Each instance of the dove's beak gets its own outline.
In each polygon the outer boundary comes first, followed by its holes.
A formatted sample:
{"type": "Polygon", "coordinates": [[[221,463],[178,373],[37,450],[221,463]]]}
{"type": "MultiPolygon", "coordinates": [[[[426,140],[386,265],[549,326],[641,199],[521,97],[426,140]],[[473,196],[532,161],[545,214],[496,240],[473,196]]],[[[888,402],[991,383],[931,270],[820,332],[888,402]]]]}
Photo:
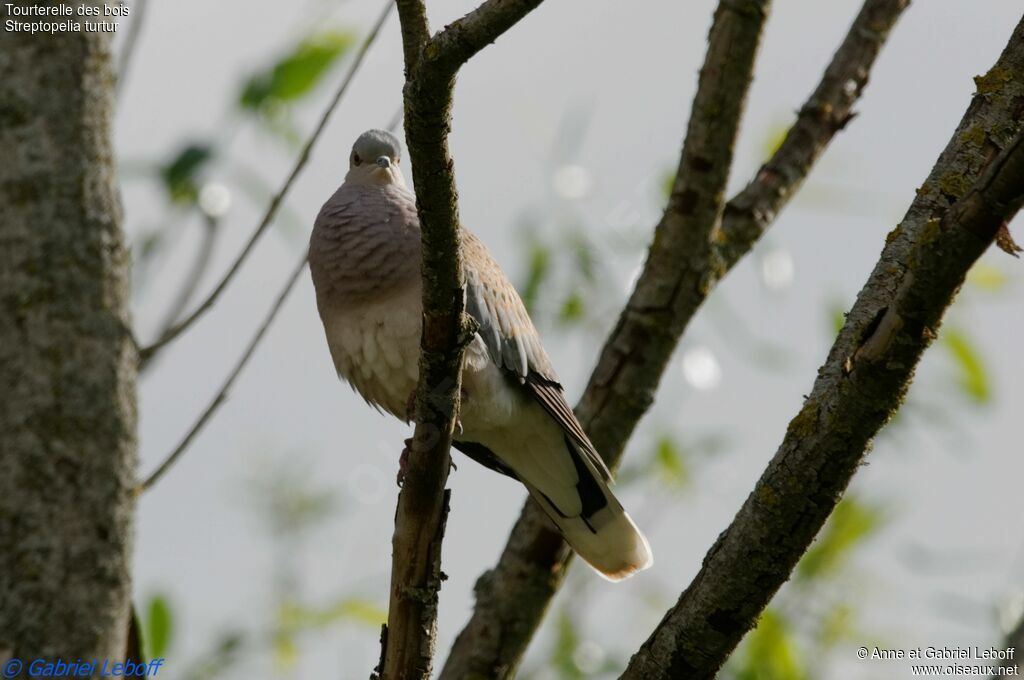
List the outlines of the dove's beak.
{"type": "Polygon", "coordinates": [[[386,169],[390,167],[391,161],[389,157],[385,155],[386,156],[380,156],[376,161],[376,165],[382,168],[386,169]]]}

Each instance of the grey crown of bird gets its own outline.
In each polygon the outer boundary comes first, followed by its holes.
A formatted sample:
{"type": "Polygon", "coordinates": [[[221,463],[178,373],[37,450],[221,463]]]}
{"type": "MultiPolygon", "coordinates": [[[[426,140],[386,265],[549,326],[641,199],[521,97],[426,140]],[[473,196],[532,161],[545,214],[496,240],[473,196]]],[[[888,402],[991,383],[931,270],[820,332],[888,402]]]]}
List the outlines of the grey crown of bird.
{"type": "MultiPolygon", "coordinates": [[[[607,579],[619,580],[653,563],[649,544],[609,488],[611,475],[574,415],[535,328],[517,292],[477,236],[464,229],[461,233],[467,289],[467,311],[480,325],[467,350],[462,376],[461,427],[453,446],[483,465],[521,481],[574,550],[607,579]]],[[[391,133],[372,129],[355,140],[344,182],[323,205],[314,223],[309,258],[319,311],[336,372],[372,405],[407,422],[407,405],[417,386],[421,328],[421,235],[414,194],[407,188],[400,167],[400,143],[391,133]]]]}

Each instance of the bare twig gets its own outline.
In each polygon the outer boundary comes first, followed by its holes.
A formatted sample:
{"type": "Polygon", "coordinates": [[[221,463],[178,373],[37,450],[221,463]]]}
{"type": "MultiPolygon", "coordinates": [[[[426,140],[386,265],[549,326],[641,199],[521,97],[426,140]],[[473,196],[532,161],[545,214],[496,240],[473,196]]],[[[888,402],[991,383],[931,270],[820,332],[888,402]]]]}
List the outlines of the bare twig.
{"type": "MultiPolygon", "coordinates": [[[[707,167],[696,153],[689,157],[685,149],[674,186],[673,195],[636,288],[607,341],[576,410],[590,437],[611,465],[617,464],[637,422],[649,407],[661,377],[682,333],[715,285],[762,234],[807,175],[816,159],[841,126],[829,121],[847,121],[881,47],[909,0],[867,0],[782,146],[743,192],[726,204],[718,225],[706,204],[694,203],[703,213],[698,239],[662,238],[666,229],[682,220],[695,221],[690,190],[701,185],[690,180],[687,158],[697,158],[696,167],[707,167]],[[720,245],[719,234],[729,235],[720,245]]],[[[528,500],[496,566],[478,579],[474,614],[458,637],[442,673],[442,678],[459,678],[474,675],[503,678],[512,675],[563,578],[570,554],[558,535],[551,532],[540,508],[528,500]]],[[[700,125],[693,127],[702,110],[695,105],[688,137],[704,135],[700,125]]],[[[710,145],[709,152],[721,167],[720,149],[710,145]]],[[[701,75],[715,76],[717,69],[706,65],[701,75]]],[[[713,32],[711,38],[725,39],[729,34],[713,32]]],[[[710,80],[701,84],[706,89],[716,84],[710,80]]],[[[741,9],[744,4],[724,3],[741,9]]],[[[715,114],[713,107],[702,115],[715,114]]]]}
{"type": "Polygon", "coordinates": [[[821,82],[800,110],[797,120],[787,133],[781,145],[744,189],[728,202],[716,240],[725,268],[731,268],[759,239],[803,183],[813,165],[838,131],[842,130],[854,117],[853,106],[859,99],[868,81],[870,71],[897,20],[910,4],[910,0],[866,0],[825,72],[821,82]]]}
{"type": "Polygon", "coordinates": [[[116,86],[116,94],[120,96],[126,83],[129,70],[137,51],[138,41],[144,24],[148,6],[148,0],[135,0],[132,6],[129,23],[118,59],[118,64],[116,86]]]}
{"type": "Polygon", "coordinates": [[[142,349],[139,354],[140,367],[144,366],[159,350],[175,339],[192,325],[212,307],[240,268],[258,241],[272,222],[282,202],[309,159],[310,154],[325,128],[332,114],[339,104],[391,11],[392,3],[386,0],[380,15],[361,45],[348,71],[311,134],[305,143],[293,168],[281,187],[273,197],[257,227],[226,273],[210,294],[187,317],[164,332],[150,345],[142,349]]]}
{"type": "Polygon", "coordinates": [[[535,8],[541,4],[542,0],[486,0],[478,8],[449,25],[431,40],[431,53],[428,57],[443,69],[452,73],[481,50],[493,42],[535,8]]]}
{"type": "Polygon", "coordinates": [[[162,336],[179,318],[193,297],[211,262],[215,243],[220,232],[218,220],[210,215],[203,214],[203,230],[202,239],[196,250],[192,265],[183,280],[179,290],[164,316],[163,320],[159,327],[163,329],[157,336],[162,336]]]}
{"type": "Polygon", "coordinates": [[[416,426],[403,485],[396,510],[390,600],[386,634],[382,636],[383,658],[380,674],[386,680],[407,680],[429,678],[435,646],[438,594],[442,578],[441,549],[449,495],[445,489],[450,463],[450,446],[457,416],[464,349],[475,329],[464,311],[465,291],[455,179],[447,141],[455,73],[463,63],[533,9],[541,1],[489,0],[432,39],[423,0],[397,0],[402,32],[406,69],[406,86],[404,92],[405,126],[422,233],[423,319],[419,384],[416,397],[416,426]]]}
{"type": "Polygon", "coordinates": [[[402,122],[404,114],[404,107],[402,106],[397,107],[386,128],[390,132],[395,132],[402,122]]]}
{"type": "Polygon", "coordinates": [[[219,390],[175,449],[171,451],[161,464],[137,487],[137,494],[147,490],[154,486],[185,452],[194,439],[206,425],[227,398],[234,383],[248,363],[262,339],[273,322],[299,277],[306,267],[307,259],[305,253],[276,298],[262,323],[219,390]]]}
{"type": "Polygon", "coordinates": [[[157,483],[188,449],[189,445],[203,429],[224,402],[232,386],[244,369],[278,313],[288,297],[306,266],[306,256],[302,255],[302,259],[290,276],[271,306],[262,323],[236,364],[204,411],[174,449],[154,471],[139,484],[136,493],[147,491],[157,483]]]}
{"type": "MultiPolygon", "coordinates": [[[[712,678],[788,576],[838,502],[869,448],[871,440],[900,407],[921,356],[936,336],[943,317],[971,267],[992,243],[1001,225],[1015,215],[1024,201],[1024,134],[1018,108],[1024,89],[1024,71],[1018,61],[1009,81],[1002,84],[992,117],[1002,119],[1007,127],[983,131],[988,149],[975,148],[976,169],[963,171],[937,163],[928,182],[954,171],[968,183],[939,215],[923,208],[929,198],[915,198],[904,220],[888,238],[879,261],[859,295],[799,414],[791,422],[781,446],[728,529],[719,537],[706,556],[700,572],[630,662],[623,679],[712,678]],[[1008,132],[1015,135],[1000,152],[996,137],[1008,132]]],[[[1014,52],[1024,53],[1024,21],[1010,44],[1014,52]]],[[[963,122],[950,143],[950,147],[964,145],[963,122]]]]}

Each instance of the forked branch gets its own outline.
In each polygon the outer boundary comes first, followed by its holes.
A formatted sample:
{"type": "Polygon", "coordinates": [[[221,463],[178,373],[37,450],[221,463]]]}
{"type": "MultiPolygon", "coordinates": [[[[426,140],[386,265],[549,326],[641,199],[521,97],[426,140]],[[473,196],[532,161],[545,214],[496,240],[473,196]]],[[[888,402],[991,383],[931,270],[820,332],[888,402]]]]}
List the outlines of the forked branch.
{"type": "Polygon", "coordinates": [[[622,678],[652,680],[675,678],[712,678],[788,576],[834,508],[867,453],[872,439],[897,411],[912,380],[917,363],[938,332],[944,314],[970,269],[1024,202],[1024,133],[1019,109],[1024,92],[1024,20],[993,71],[1003,74],[996,91],[978,95],[901,223],[889,236],[882,255],[854,304],[800,412],[791,422],[781,446],[729,527],[709,550],[696,577],[631,661],[622,678]],[[935,194],[951,173],[965,181],[956,196],[935,194]],[[964,130],[976,130],[979,135],[964,135],[964,130]]]}
{"type": "Polygon", "coordinates": [[[431,669],[435,642],[442,542],[448,502],[445,486],[450,466],[450,446],[458,411],[463,352],[474,331],[465,312],[465,280],[462,265],[455,179],[447,139],[455,74],[461,65],[538,5],[540,0],[529,2],[491,0],[431,38],[425,6],[421,0],[398,0],[406,67],[405,126],[422,233],[423,319],[419,383],[415,412],[416,425],[408,463],[396,513],[388,622],[382,640],[382,664],[378,671],[385,680],[427,679],[431,669]]]}

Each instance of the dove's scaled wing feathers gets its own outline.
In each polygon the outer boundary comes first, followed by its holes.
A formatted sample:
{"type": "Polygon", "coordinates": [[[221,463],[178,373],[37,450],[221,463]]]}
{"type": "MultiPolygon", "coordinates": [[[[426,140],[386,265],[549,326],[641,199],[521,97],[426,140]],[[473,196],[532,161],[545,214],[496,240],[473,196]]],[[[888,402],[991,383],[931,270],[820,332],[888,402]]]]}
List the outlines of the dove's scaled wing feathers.
{"type": "Polygon", "coordinates": [[[479,333],[493,361],[527,388],[531,395],[585,453],[604,479],[611,480],[611,474],[603,460],[594,448],[564,397],[563,391],[537,332],[520,297],[480,240],[470,232],[462,230],[467,287],[467,311],[480,325],[479,333]]]}

